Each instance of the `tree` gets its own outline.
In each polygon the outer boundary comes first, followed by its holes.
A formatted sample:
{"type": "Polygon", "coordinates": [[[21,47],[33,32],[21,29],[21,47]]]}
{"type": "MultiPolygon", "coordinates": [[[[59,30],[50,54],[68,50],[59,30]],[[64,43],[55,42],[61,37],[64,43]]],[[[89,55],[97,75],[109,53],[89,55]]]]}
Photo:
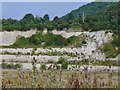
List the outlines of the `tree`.
{"type": "Polygon", "coordinates": [[[82,26],[83,30],[88,31],[90,28],[88,23],[84,23],[82,26]]]}
{"type": "Polygon", "coordinates": [[[37,16],[34,18],[34,20],[35,24],[39,24],[43,22],[43,19],[41,17],[37,16]]]}
{"type": "Polygon", "coordinates": [[[34,16],[33,15],[29,13],[30,14],[26,14],[23,18],[23,20],[29,21],[33,21],[34,20],[34,16]]]}
{"type": "Polygon", "coordinates": [[[43,19],[45,22],[49,21],[49,15],[47,14],[45,14],[43,18],[43,19]]]}
{"type": "Polygon", "coordinates": [[[58,20],[58,16],[55,16],[53,20],[53,21],[58,20]]]}
{"type": "Polygon", "coordinates": [[[74,18],[73,14],[71,13],[67,15],[69,16],[65,19],[68,21],[75,19],[74,18]]]}

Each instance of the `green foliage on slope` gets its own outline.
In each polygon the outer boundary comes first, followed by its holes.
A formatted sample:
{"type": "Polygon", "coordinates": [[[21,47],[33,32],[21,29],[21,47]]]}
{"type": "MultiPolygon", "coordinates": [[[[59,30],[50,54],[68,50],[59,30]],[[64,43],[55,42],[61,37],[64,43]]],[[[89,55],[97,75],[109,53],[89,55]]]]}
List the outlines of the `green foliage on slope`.
{"type": "Polygon", "coordinates": [[[62,17],[64,19],[68,21],[69,22],[74,23],[78,23],[78,25],[82,25],[82,27],[84,30],[88,30],[95,31],[108,29],[117,30],[118,24],[118,12],[119,6],[118,8],[118,3],[104,2],[94,2],[90,3],[79,8],[75,10],[74,10],[66,15],[62,17]],[[86,22],[82,23],[82,15],[84,11],[84,17],[85,15],[84,21],[86,22]]]}
{"type": "Polygon", "coordinates": [[[51,22],[49,19],[49,15],[47,14],[44,15],[43,18],[38,16],[35,17],[31,14],[30,13],[25,15],[20,21],[16,20],[9,18],[11,19],[3,19],[2,22],[3,27],[2,30],[6,30],[10,31],[17,30],[24,30],[35,29],[35,28],[39,30],[44,30],[42,29],[47,28],[49,30],[57,29],[59,30],[63,30],[65,28],[79,28],[79,29],[83,28],[83,30],[89,30],[94,31],[108,29],[117,30],[118,27],[120,27],[118,24],[118,11],[119,7],[118,3],[108,2],[91,2],[93,3],[88,3],[88,4],[81,7],[77,9],[72,11],[64,16],[60,18],[59,19],[56,15],[55,17],[51,22]],[[85,23],[82,22],[82,15],[83,11],[85,14],[85,23]]]}
{"type": "Polygon", "coordinates": [[[37,34],[35,34],[30,37],[26,38],[22,36],[18,36],[15,43],[9,47],[52,47],[50,46],[55,47],[60,47],[67,46],[78,47],[84,45],[82,44],[86,44],[85,37],[83,36],[74,36],[67,39],[63,37],[60,35],[55,35],[52,33],[48,31],[46,34],[41,31],[37,32],[35,33],[37,34]]]}
{"type": "Polygon", "coordinates": [[[37,33],[33,35],[30,37],[26,38],[22,36],[17,37],[17,38],[16,42],[12,45],[9,47],[30,47],[39,46],[37,47],[42,46],[46,46],[44,47],[53,46],[61,46],[59,47],[64,46],[66,46],[68,43],[67,39],[64,38],[60,35],[55,35],[49,32],[45,34],[44,34],[41,32],[37,32],[37,33]]]}
{"type": "Polygon", "coordinates": [[[105,43],[102,48],[101,51],[105,53],[107,59],[108,58],[113,58],[117,56],[118,54],[118,49],[117,51],[115,47],[110,41],[109,43],[105,43]]]}
{"type": "MultiPolygon", "coordinates": [[[[2,31],[7,30],[7,31],[20,30],[22,31],[27,30],[33,29],[42,30],[45,28],[46,28],[49,30],[57,29],[58,30],[68,29],[69,28],[82,29],[86,31],[93,31],[104,30],[109,29],[113,31],[115,35],[114,40],[108,44],[103,47],[103,51],[106,52],[107,52],[107,57],[112,56],[110,57],[114,57],[116,53],[119,53],[120,55],[120,51],[118,51],[116,52],[115,48],[119,48],[117,49],[120,50],[120,24],[120,16],[119,18],[120,12],[119,13],[120,6],[120,2],[91,2],[93,3],[88,3],[88,4],[78,8],[78,9],[72,11],[64,16],[60,18],[59,19],[56,15],[55,17],[51,22],[49,19],[49,15],[45,14],[43,17],[43,18],[38,16],[36,17],[35,17],[31,14],[27,14],[20,20],[8,19],[3,19],[2,22],[2,31]],[[85,15],[85,19],[84,17],[85,22],[83,24],[82,19],[82,15],[84,11],[85,15]],[[114,52],[114,54],[113,55],[112,53],[114,52]]],[[[47,35],[46,36],[41,33],[37,33],[29,38],[19,37],[16,42],[11,46],[19,47],[17,46],[22,46],[26,47],[30,46],[64,46],[71,45],[71,44],[74,46],[81,46],[81,44],[76,41],[79,40],[83,42],[80,42],[84,44],[86,43],[85,40],[81,40],[75,37],[71,37],[71,38],[67,40],[61,36],[57,35],[52,35],[51,33],[47,33],[47,35]],[[74,45],[73,44],[74,43],[74,45]]]]}
{"type": "Polygon", "coordinates": [[[70,46],[73,45],[71,46],[77,47],[81,47],[82,45],[88,43],[84,40],[87,38],[81,35],[79,36],[73,36],[69,38],[68,37],[68,42],[70,46]]]}

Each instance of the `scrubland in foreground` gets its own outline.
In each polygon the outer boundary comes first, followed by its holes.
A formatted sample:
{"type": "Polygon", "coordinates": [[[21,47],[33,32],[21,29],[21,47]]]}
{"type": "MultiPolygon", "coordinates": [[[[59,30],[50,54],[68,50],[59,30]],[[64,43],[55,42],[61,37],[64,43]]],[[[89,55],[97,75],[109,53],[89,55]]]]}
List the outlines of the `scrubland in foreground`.
{"type": "Polygon", "coordinates": [[[86,71],[56,71],[50,70],[52,71],[47,70],[43,70],[34,72],[27,70],[20,70],[22,71],[14,70],[4,70],[3,73],[2,87],[5,88],[118,88],[118,75],[117,73],[105,72],[89,72],[85,70],[86,71]]]}

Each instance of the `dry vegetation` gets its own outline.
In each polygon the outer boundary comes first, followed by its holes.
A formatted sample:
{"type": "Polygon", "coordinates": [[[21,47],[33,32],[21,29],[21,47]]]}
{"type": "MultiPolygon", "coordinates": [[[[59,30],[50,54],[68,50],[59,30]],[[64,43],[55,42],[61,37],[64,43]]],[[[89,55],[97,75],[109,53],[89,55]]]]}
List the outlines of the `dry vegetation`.
{"type": "Polygon", "coordinates": [[[4,73],[3,74],[2,87],[5,88],[37,88],[117,88],[118,86],[118,74],[107,72],[102,73],[100,72],[95,72],[81,71],[83,72],[77,71],[52,71],[44,70],[33,72],[28,70],[24,71],[12,70],[6,70],[2,72],[4,73]]]}
{"type": "Polygon", "coordinates": [[[118,82],[118,74],[119,73],[108,70],[103,72],[101,71],[89,71],[87,66],[81,71],[72,70],[72,71],[67,70],[67,67],[68,63],[62,59],[64,58],[60,59],[59,63],[62,63],[62,68],[60,69],[55,69],[55,66],[54,69],[46,69],[46,65],[44,64],[41,65],[40,69],[39,71],[36,67],[36,62],[37,62],[35,58],[34,57],[32,63],[31,61],[33,68],[32,66],[32,70],[26,70],[18,68],[19,69],[13,69],[7,68],[9,69],[3,69],[2,76],[2,88],[117,88],[119,87],[118,82]]]}

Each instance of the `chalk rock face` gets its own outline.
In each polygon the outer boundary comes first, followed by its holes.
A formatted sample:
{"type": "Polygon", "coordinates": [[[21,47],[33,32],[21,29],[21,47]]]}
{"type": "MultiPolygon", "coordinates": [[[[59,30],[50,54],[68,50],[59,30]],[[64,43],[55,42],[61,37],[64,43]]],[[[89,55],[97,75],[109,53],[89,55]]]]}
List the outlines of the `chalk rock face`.
{"type": "Polygon", "coordinates": [[[53,30],[52,33],[56,35],[61,35],[66,38],[68,38],[72,36],[78,36],[82,34],[81,32],[69,32],[69,33],[65,31],[61,31],[53,30]]]}
{"type": "Polygon", "coordinates": [[[10,32],[6,31],[0,32],[0,36],[1,40],[0,41],[0,45],[8,46],[9,45],[13,44],[16,40],[16,38],[18,35],[26,37],[29,37],[36,33],[37,30],[31,30],[29,31],[12,31],[10,32]]]}
{"type": "Polygon", "coordinates": [[[120,54],[118,55],[114,58],[109,58],[106,60],[109,60],[120,61],[120,54]]]}
{"type": "Polygon", "coordinates": [[[26,48],[28,49],[22,48],[15,48],[17,49],[13,48],[0,48],[0,53],[7,54],[5,53],[16,54],[20,53],[23,54],[31,54],[33,49],[34,48],[26,48]]]}
{"type": "Polygon", "coordinates": [[[62,35],[63,37],[68,38],[72,36],[78,36],[83,34],[91,37],[92,39],[92,36],[94,40],[95,39],[98,43],[98,45],[102,45],[101,44],[112,39],[112,33],[108,32],[107,34],[105,31],[103,31],[89,32],[90,31],[78,32],[71,32],[61,31],[53,30],[52,33],[56,35],[62,35]]]}
{"type": "MultiPolygon", "coordinates": [[[[76,60],[89,59],[102,60],[106,60],[105,55],[106,54],[102,53],[101,52],[99,49],[103,44],[109,42],[111,39],[112,41],[112,33],[104,31],[99,31],[91,32],[87,31],[83,32],[71,32],[61,31],[53,30],[52,33],[56,35],[60,35],[66,38],[70,38],[72,36],[81,36],[79,35],[86,36],[82,38],[85,38],[86,44],[84,44],[80,47],[66,47],[58,48],[60,47],[54,48],[37,48],[37,49],[34,54],[39,55],[46,55],[50,53],[59,53],[59,55],[55,55],[51,56],[48,55],[48,57],[46,56],[42,57],[44,58],[42,59],[38,57],[36,58],[46,61],[49,59],[58,60],[60,56],[61,55],[65,55],[63,56],[67,58],[67,60],[72,61],[76,60]],[[69,55],[71,55],[72,53],[73,57],[69,55]],[[52,57],[55,56],[57,57],[52,57]]],[[[2,33],[2,39],[3,37],[2,41],[3,41],[0,45],[10,45],[14,43],[16,39],[17,36],[19,35],[23,36],[28,37],[36,33],[35,29],[30,31],[22,32],[18,31],[10,32],[0,32],[1,35],[2,33]]],[[[19,48],[15,49],[9,48],[1,48],[0,51],[0,53],[5,53],[3,54],[9,53],[13,54],[13,53],[17,54],[30,55],[32,52],[33,48],[26,48],[28,49],[22,48],[23,49],[19,48]]],[[[24,59],[29,60],[31,59],[31,57],[25,58],[27,57],[22,58],[22,57],[17,58],[17,59],[22,59],[20,58],[24,59]]],[[[46,34],[48,32],[46,28],[43,32],[43,34],[46,34]]],[[[120,60],[120,55],[115,58],[116,60],[120,60]]],[[[4,59],[6,59],[6,57],[13,59],[9,56],[4,56],[4,59]]],[[[14,57],[16,58],[17,57],[13,56],[14,57]]],[[[112,58],[111,60],[113,60],[112,58]]]]}
{"type": "Polygon", "coordinates": [[[118,56],[117,55],[115,59],[118,61],[120,61],[120,53],[118,56]]]}
{"type": "MultiPolygon", "coordinates": [[[[88,59],[88,58],[100,60],[105,60],[105,54],[100,52],[100,50],[98,50],[99,46],[100,48],[102,44],[103,46],[103,44],[108,42],[108,41],[112,40],[112,33],[104,31],[99,31],[91,32],[87,31],[83,32],[72,32],[60,31],[56,31],[56,30],[51,33],[58,35],[61,35],[66,38],[68,38],[72,36],[75,36],[84,35],[88,37],[85,37],[87,42],[87,44],[82,46],[82,47],[76,50],[76,52],[80,54],[80,58],[88,59]],[[81,54],[82,52],[82,56],[81,54]]],[[[72,50],[72,54],[74,51],[75,50],[72,50]]],[[[69,50],[68,48],[67,50],[69,50]]]]}

